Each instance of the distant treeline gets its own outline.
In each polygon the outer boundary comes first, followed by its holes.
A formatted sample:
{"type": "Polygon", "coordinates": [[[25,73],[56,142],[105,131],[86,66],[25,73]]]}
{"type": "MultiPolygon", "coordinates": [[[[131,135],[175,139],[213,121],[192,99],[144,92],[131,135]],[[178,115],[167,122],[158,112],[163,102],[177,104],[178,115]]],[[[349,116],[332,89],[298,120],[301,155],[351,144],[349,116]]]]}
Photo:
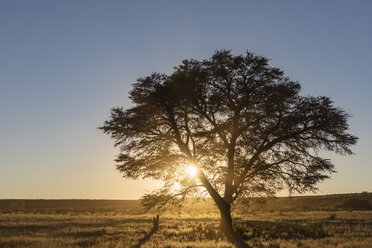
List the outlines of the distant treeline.
{"type": "MultiPolygon", "coordinates": [[[[303,196],[279,197],[265,200],[259,199],[254,199],[247,205],[236,209],[237,212],[256,211],[324,211],[349,210],[372,210],[372,193],[365,192],[361,193],[342,194],[315,196],[303,196]]],[[[122,213],[139,213],[143,212],[140,204],[140,200],[85,200],[81,199],[77,200],[48,200],[36,199],[32,200],[26,199],[5,199],[0,201],[0,212],[32,212],[36,210],[40,212],[51,212],[43,210],[49,210],[56,211],[66,209],[73,211],[85,211],[92,212],[99,209],[101,211],[119,211],[122,213]]],[[[207,200],[189,201],[182,210],[189,212],[197,209],[204,210],[208,209],[213,210],[215,207],[210,199],[205,199],[207,200]]]]}

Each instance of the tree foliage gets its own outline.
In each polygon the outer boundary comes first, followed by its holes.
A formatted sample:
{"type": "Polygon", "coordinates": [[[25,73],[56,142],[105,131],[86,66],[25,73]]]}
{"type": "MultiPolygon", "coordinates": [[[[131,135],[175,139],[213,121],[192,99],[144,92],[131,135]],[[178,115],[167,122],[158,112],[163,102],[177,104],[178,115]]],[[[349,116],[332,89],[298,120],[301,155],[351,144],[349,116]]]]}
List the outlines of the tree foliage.
{"type": "Polygon", "coordinates": [[[143,201],[145,207],[163,206],[167,203],[180,204],[186,196],[202,196],[207,193],[216,201],[222,201],[229,206],[234,203],[242,202],[253,196],[272,195],[285,187],[297,192],[314,191],[317,183],[329,177],[330,173],[334,172],[334,166],[330,160],[319,156],[318,151],[332,151],[343,155],[351,154],[350,146],[356,143],[358,138],[348,133],[348,115],[325,96],[303,96],[299,94],[302,86],[284,75],[283,71],[268,64],[268,59],[249,52],[236,56],[226,50],[217,51],[210,59],[200,61],[192,59],[184,60],[170,75],[157,73],[138,79],[129,94],[134,106],[126,109],[121,107],[113,108],[109,119],[100,128],[112,137],[120,150],[116,160],[118,170],[127,178],[150,178],[164,181],[164,188],[144,196],[143,201]],[[198,168],[198,178],[191,178],[186,175],[186,167],[191,164],[198,168]]]}

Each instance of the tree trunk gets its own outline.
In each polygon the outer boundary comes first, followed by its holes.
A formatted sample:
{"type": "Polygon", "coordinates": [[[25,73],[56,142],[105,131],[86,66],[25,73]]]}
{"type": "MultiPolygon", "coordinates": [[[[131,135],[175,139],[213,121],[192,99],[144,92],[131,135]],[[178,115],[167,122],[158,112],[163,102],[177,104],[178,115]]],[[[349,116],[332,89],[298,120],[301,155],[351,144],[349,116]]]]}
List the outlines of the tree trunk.
{"type": "Polygon", "coordinates": [[[249,248],[249,245],[247,244],[238,237],[234,231],[232,226],[231,209],[231,205],[226,202],[218,193],[213,187],[208,180],[204,174],[200,171],[199,170],[198,176],[200,180],[206,188],[212,198],[216,204],[220,211],[221,217],[221,230],[224,234],[230,243],[231,242],[237,248],[249,248]]]}
{"type": "Polygon", "coordinates": [[[251,247],[238,237],[233,228],[232,223],[231,213],[230,206],[226,207],[224,207],[220,208],[221,220],[221,230],[224,234],[228,240],[230,242],[237,248],[247,248],[251,247]]]}

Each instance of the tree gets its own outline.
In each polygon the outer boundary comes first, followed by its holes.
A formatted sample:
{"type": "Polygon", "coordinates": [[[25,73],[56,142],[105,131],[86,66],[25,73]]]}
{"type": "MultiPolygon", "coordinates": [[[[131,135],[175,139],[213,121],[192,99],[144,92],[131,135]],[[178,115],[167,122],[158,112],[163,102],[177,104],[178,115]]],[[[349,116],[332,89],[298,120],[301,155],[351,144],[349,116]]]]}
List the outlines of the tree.
{"type": "Polygon", "coordinates": [[[238,204],[244,204],[250,197],[272,195],[284,187],[296,192],[315,191],[317,183],[327,178],[334,170],[334,166],[329,159],[321,158],[317,152],[322,150],[331,151],[344,155],[353,154],[349,147],[357,142],[357,137],[348,133],[348,116],[341,108],[335,107],[328,97],[300,96],[300,83],[290,80],[280,69],[269,66],[268,59],[249,52],[243,55],[235,56],[228,50],[216,51],[212,58],[200,61],[192,59],[185,60],[169,75],[157,73],[138,79],[129,94],[134,106],[127,109],[120,107],[113,108],[109,119],[100,128],[115,140],[115,146],[120,147],[120,153],[116,160],[118,169],[127,178],[151,178],[164,181],[164,188],[143,196],[142,203],[147,208],[169,204],[181,204],[186,197],[207,193],[213,199],[221,214],[221,228],[227,239],[237,247],[248,247],[235,233],[232,225],[231,206],[238,204]],[[191,164],[197,169],[196,177],[187,176],[186,171],[191,164]]]}

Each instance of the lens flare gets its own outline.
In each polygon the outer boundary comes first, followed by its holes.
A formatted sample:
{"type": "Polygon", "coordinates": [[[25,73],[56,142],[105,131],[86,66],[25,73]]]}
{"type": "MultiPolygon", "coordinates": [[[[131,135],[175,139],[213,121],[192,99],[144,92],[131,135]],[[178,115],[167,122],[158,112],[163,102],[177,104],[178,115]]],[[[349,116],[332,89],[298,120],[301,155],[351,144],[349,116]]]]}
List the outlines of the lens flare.
{"type": "Polygon", "coordinates": [[[191,177],[195,177],[197,175],[198,171],[196,167],[192,165],[191,165],[187,167],[186,171],[188,176],[191,177]]]}

